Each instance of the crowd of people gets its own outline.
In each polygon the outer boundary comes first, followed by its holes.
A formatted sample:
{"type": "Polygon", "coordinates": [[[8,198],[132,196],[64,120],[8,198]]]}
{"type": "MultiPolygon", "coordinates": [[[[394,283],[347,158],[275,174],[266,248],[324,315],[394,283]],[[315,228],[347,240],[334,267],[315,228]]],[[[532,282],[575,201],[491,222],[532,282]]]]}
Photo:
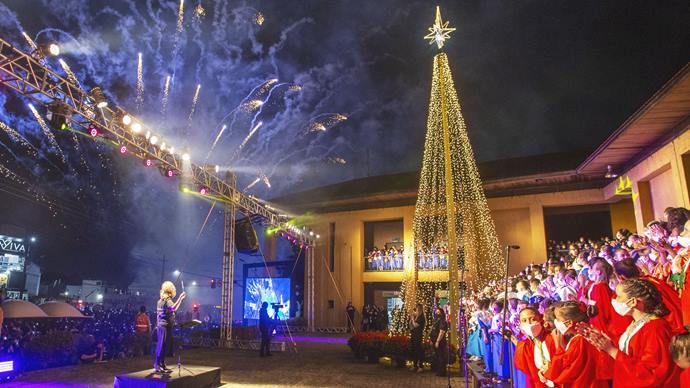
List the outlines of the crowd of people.
{"type": "MultiPolygon", "coordinates": [[[[404,257],[405,253],[403,245],[398,248],[393,246],[387,249],[381,249],[374,247],[367,255],[365,261],[365,271],[402,271],[404,268],[404,257]]],[[[417,252],[417,260],[418,270],[423,271],[448,270],[448,250],[446,246],[434,247],[428,251],[421,251],[417,252]]]]}
{"type": "Polygon", "coordinates": [[[388,329],[389,318],[387,309],[380,307],[375,304],[368,304],[363,307],[362,311],[361,330],[364,331],[383,331],[388,329]]]}
{"type": "Polygon", "coordinates": [[[686,331],[690,321],[690,288],[685,281],[690,265],[690,211],[683,208],[667,208],[662,219],[649,223],[640,235],[621,228],[614,238],[584,239],[560,243],[549,241],[547,262],[529,266],[510,279],[507,292],[501,281],[472,293],[465,307],[470,317],[470,332],[467,343],[468,355],[482,363],[489,376],[495,380],[512,380],[515,387],[610,387],[690,387],[690,370],[682,370],[690,365],[690,334],[686,331]]]}

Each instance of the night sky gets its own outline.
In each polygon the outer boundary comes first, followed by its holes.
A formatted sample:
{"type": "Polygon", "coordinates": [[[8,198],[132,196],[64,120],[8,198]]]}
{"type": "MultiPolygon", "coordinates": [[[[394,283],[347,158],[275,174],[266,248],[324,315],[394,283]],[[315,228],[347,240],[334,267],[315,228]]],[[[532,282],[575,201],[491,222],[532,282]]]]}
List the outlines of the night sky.
{"type": "MultiPolygon", "coordinates": [[[[202,163],[222,125],[227,127],[208,161],[238,171],[241,189],[263,174],[271,181],[271,190],[262,181],[247,191],[264,198],[359,177],[419,169],[425,127],[432,59],[437,50],[422,39],[434,17],[434,1],[185,1],[183,29],[175,31],[179,1],[132,1],[0,0],[0,36],[28,51],[22,29],[38,42],[59,41],[64,58],[86,89],[100,85],[110,101],[134,113],[179,148],[188,144],[194,161],[202,163]],[[143,101],[137,104],[137,53],[143,57],[143,101]],[[172,78],[166,112],[162,113],[163,86],[168,75],[172,78]],[[259,120],[264,124],[234,158],[240,145],[259,120]],[[189,126],[195,85],[201,84],[198,102],[189,126]],[[266,101],[260,108],[245,108],[250,100],[266,101]],[[200,3],[205,15],[194,13],[200,3]],[[273,77],[279,81],[262,88],[273,77]],[[259,11],[265,20],[257,24],[259,11]]],[[[446,47],[477,159],[490,160],[572,150],[592,150],[690,59],[690,4],[686,1],[473,1],[440,1],[444,18],[457,28],[446,47]]],[[[0,178],[0,223],[17,223],[39,237],[35,259],[49,272],[106,278],[123,283],[146,282],[161,275],[159,258],[165,255],[173,265],[219,276],[223,217],[216,207],[200,239],[196,240],[210,204],[180,195],[175,183],[137,161],[80,137],[78,151],[68,134],[56,134],[67,159],[64,163],[47,141],[22,98],[0,86],[0,120],[22,134],[38,151],[36,155],[0,132],[0,163],[23,178],[26,184],[0,178]],[[36,200],[37,192],[48,200],[36,200]]],[[[64,75],[56,59],[49,60],[50,67],[64,75]]]]}

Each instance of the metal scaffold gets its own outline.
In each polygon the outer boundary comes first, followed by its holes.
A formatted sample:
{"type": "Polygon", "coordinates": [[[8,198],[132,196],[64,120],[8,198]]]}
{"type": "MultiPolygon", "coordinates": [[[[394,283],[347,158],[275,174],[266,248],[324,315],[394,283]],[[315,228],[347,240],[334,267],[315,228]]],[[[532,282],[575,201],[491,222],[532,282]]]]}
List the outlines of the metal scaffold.
{"type": "MultiPolygon", "coordinates": [[[[207,188],[208,197],[224,204],[224,226],[221,307],[221,344],[229,345],[232,335],[232,304],[235,248],[234,243],[236,211],[253,218],[260,217],[264,226],[282,229],[297,240],[313,246],[314,241],[308,236],[284,228],[289,217],[254,197],[237,190],[235,173],[227,172],[225,179],[218,178],[215,169],[193,163],[180,152],[175,153],[151,142],[149,137],[154,131],[121,107],[98,106],[96,99],[96,87],[89,92],[50,69],[41,58],[23,52],[4,40],[0,38],[0,85],[4,85],[36,103],[49,109],[58,110],[67,124],[88,132],[90,128],[97,128],[99,133],[120,147],[125,146],[127,154],[145,161],[149,160],[168,175],[183,177],[184,181],[207,188]],[[122,120],[126,117],[139,126],[136,131],[122,120]]],[[[309,300],[308,326],[313,329],[313,300],[309,300]]],[[[313,291],[313,284],[307,284],[306,288],[313,291]]],[[[313,282],[313,268],[311,274],[308,282],[313,282]]],[[[307,249],[309,253],[313,256],[313,249],[307,249]]],[[[99,88],[98,93],[103,96],[99,88]]]]}

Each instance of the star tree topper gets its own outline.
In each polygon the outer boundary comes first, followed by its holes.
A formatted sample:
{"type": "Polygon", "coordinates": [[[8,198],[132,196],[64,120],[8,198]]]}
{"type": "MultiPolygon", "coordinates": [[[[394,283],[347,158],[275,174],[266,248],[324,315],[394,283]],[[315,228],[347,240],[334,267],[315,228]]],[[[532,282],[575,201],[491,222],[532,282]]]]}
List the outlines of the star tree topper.
{"type": "Polygon", "coordinates": [[[440,8],[441,7],[437,6],[436,11],[436,15],[435,22],[429,29],[430,33],[423,38],[428,39],[430,45],[436,43],[440,50],[443,46],[446,39],[450,39],[450,33],[457,29],[448,27],[449,23],[448,21],[443,22],[441,16],[440,8]]]}

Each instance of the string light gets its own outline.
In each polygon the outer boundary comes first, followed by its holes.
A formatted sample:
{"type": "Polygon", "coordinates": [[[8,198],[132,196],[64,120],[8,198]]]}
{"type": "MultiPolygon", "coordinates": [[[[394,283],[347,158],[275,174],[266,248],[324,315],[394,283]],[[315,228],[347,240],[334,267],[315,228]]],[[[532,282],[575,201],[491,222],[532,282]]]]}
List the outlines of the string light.
{"type": "MultiPolygon", "coordinates": [[[[418,195],[413,222],[413,245],[406,248],[403,279],[401,290],[404,302],[403,317],[393,319],[397,331],[405,330],[407,324],[404,312],[410,312],[418,302],[430,310],[436,302],[436,291],[451,286],[447,297],[451,305],[451,321],[457,325],[457,310],[459,302],[457,271],[464,267],[469,275],[465,282],[471,289],[483,287],[493,280],[498,280],[503,272],[503,261],[494,224],[489,209],[457,94],[446,54],[440,53],[434,57],[433,74],[425,143],[418,195]],[[436,271],[420,274],[418,270],[418,252],[430,252],[443,246],[449,246],[449,256],[457,258],[450,262],[448,271],[436,271]],[[450,163],[446,166],[446,154],[450,163]],[[450,201],[452,208],[446,207],[450,201]],[[446,182],[448,175],[450,182],[446,182]]],[[[441,22],[439,9],[437,7],[436,24],[429,30],[433,33],[440,32],[441,36],[430,34],[424,38],[433,37],[440,48],[452,29],[448,28],[448,22],[441,22]]],[[[451,330],[451,335],[457,334],[455,330],[451,330]]]]}

